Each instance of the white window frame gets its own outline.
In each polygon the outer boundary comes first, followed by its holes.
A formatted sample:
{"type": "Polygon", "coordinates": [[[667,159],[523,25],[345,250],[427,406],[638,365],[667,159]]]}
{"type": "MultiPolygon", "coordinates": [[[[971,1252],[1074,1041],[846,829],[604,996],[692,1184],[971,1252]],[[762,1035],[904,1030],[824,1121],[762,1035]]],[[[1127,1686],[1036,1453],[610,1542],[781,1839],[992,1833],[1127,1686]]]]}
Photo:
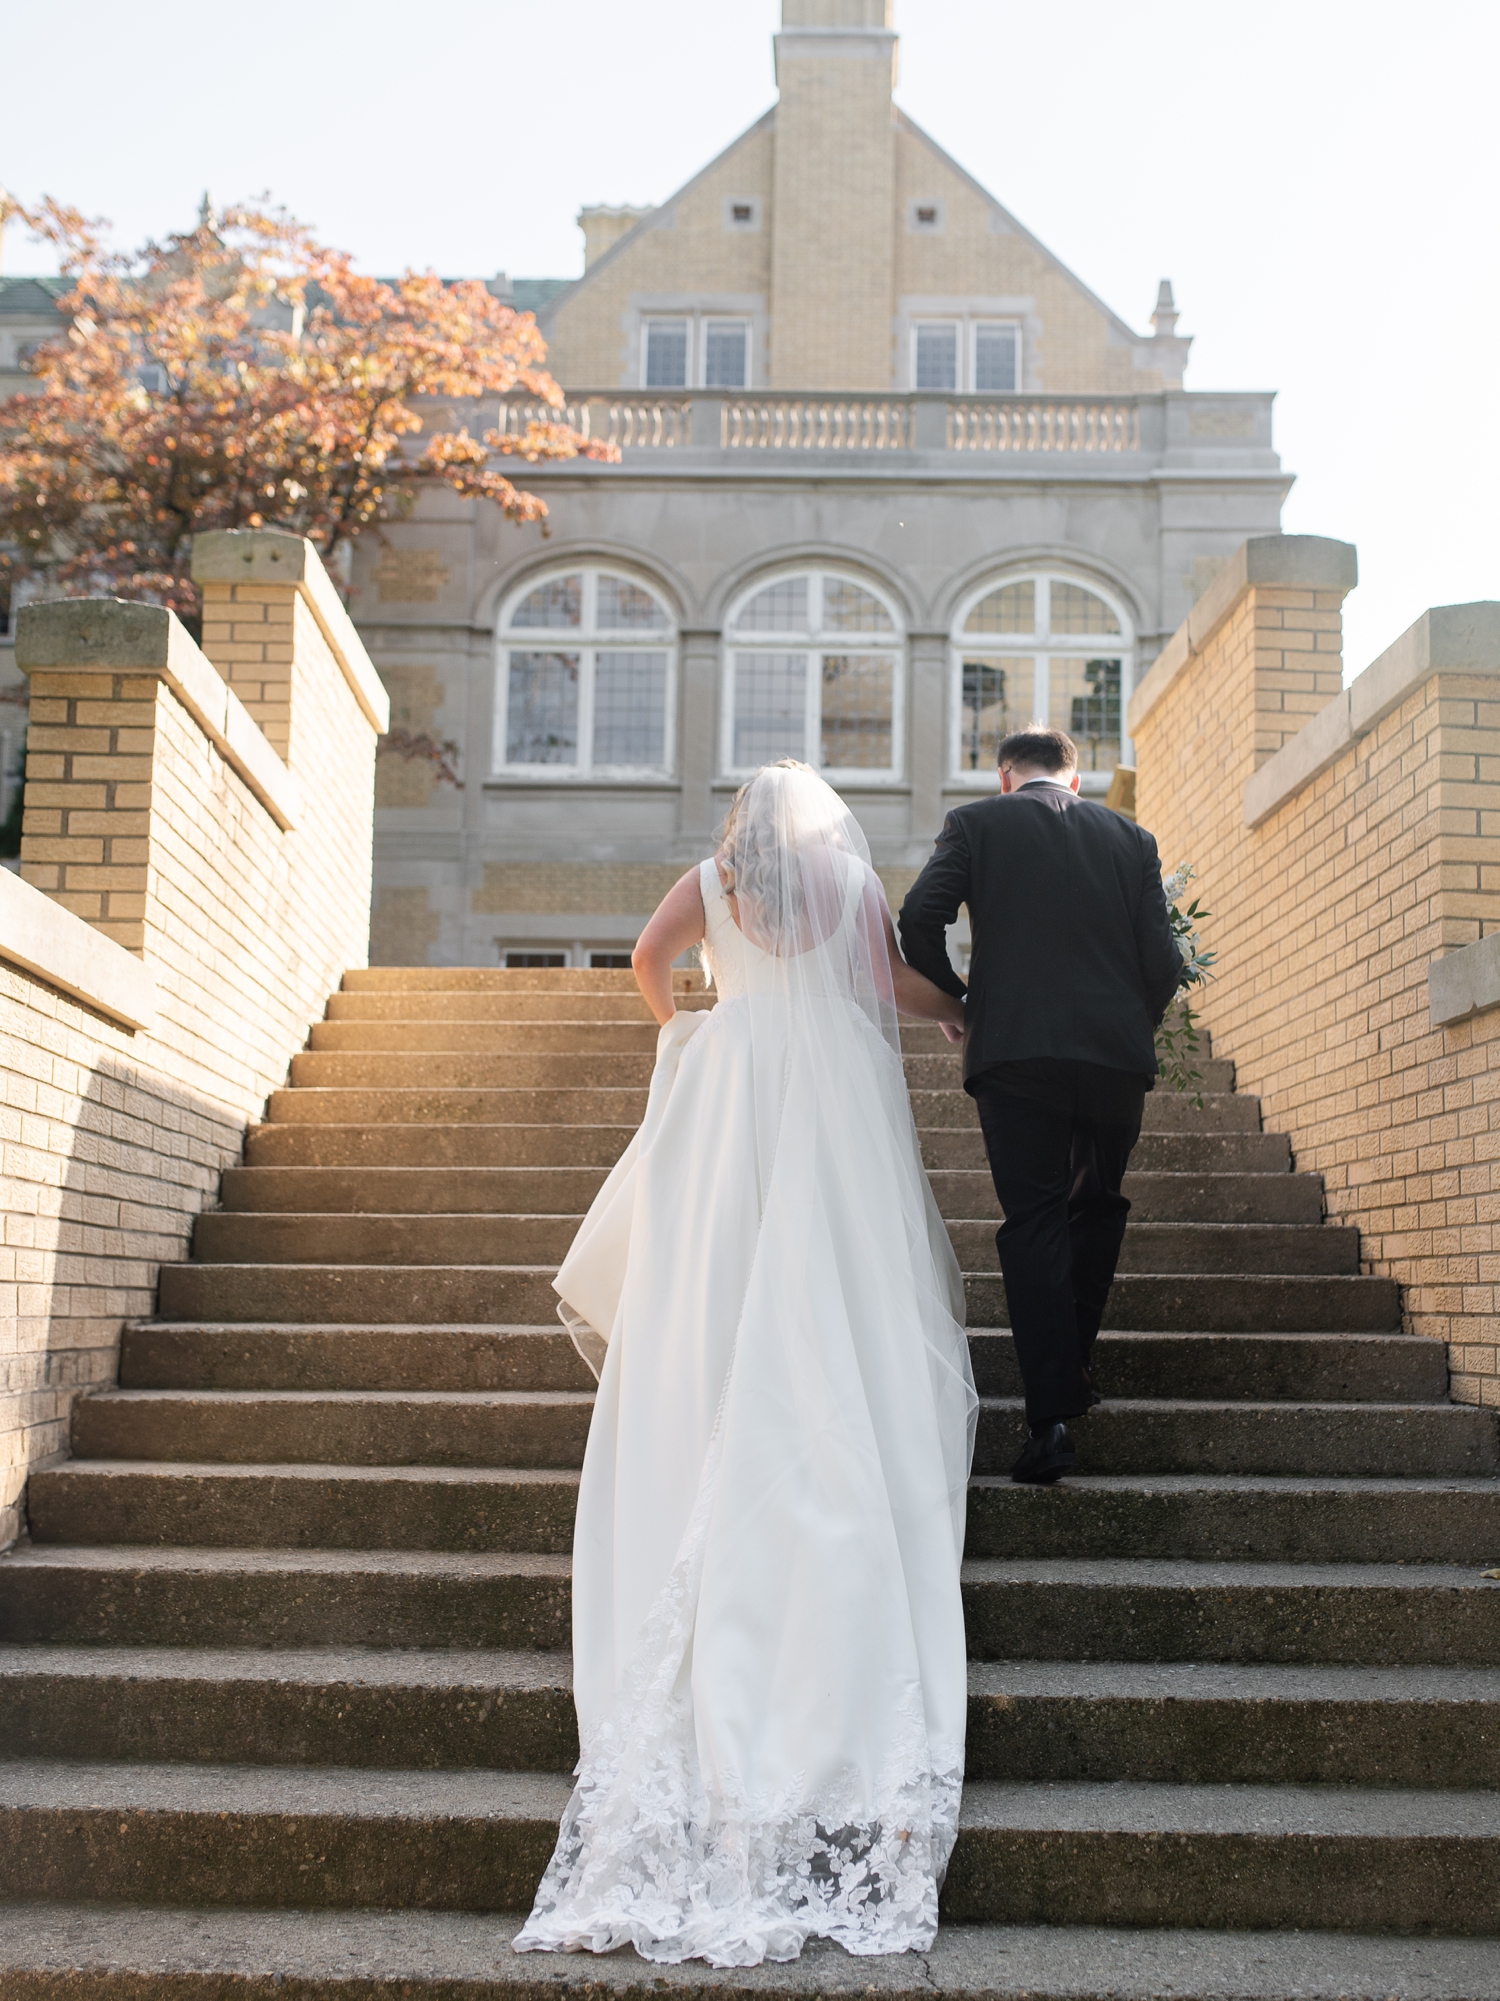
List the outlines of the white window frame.
{"type": "Polygon", "coordinates": [[[755,348],[755,322],[752,315],[691,310],[676,312],[652,312],[643,314],[640,321],[639,362],[639,387],[663,394],[674,388],[699,389],[706,387],[708,329],[712,327],[735,326],[743,329],[745,337],[745,382],[741,385],[719,385],[728,393],[754,388],[755,348]],[[686,382],[680,385],[650,385],[647,378],[650,332],[653,325],[662,323],[685,324],[687,329],[686,382]]]}
{"type": "Polygon", "coordinates": [[[1020,394],[1025,378],[1024,326],[1020,318],[990,313],[923,313],[910,320],[908,355],[908,388],[917,391],[917,350],[920,329],[939,326],[955,329],[955,387],[952,391],[932,390],[919,392],[930,394],[1020,394]],[[1015,387],[1011,392],[976,390],[978,330],[983,327],[1005,327],[1014,333],[1016,358],[1015,387]]]}
{"type": "MultiPolygon", "coordinates": [[[[1086,651],[1092,656],[1121,659],[1121,713],[1119,761],[1127,761],[1131,750],[1126,715],[1134,687],[1136,634],[1129,610],[1117,591],[1089,574],[1057,564],[1024,566],[993,573],[964,594],[954,614],[949,637],[948,785],[983,790],[999,790],[997,770],[975,771],[962,767],[962,678],[964,657],[1000,656],[1033,660],[1032,706],[1017,725],[1050,715],[1050,663],[1053,657],[1076,658],[1086,651]],[[978,603],[997,589],[1031,581],[1035,591],[1035,623],[1032,633],[965,634],[964,625],[978,603]],[[1121,627],[1118,634],[1052,633],[1051,626],[1051,586],[1055,582],[1075,585],[1104,601],[1121,627]]],[[[1108,774],[1082,774],[1096,782],[1108,774]]]]}
{"type": "Polygon", "coordinates": [[[506,596],[496,628],[496,676],[491,766],[493,779],[560,784],[659,781],[674,777],[677,757],[676,720],[680,638],[672,610],[661,590],[641,576],[615,564],[581,562],[556,565],[530,576],[506,596]],[[595,765],[593,759],[595,659],[600,652],[665,652],[666,657],[663,763],[643,766],[595,765]],[[579,654],[578,761],[568,764],[511,763],[506,760],[511,652],[579,654]],[[657,630],[600,628],[597,621],[598,581],[603,574],[613,576],[649,593],[668,618],[667,626],[657,630]],[[578,626],[512,627],[513,614],[531,593],[549,583],[576,574],[582,577],[581,615],[578,626]]]}
{"type": "Polygon", "coordinates": [[[720,777],[742,782],[757,767],[734,764],[735,652],[800,653],[807,657],[803,756],[832,785],[842,790],[885,787],[903,784],[905,769],[905,718],[907,675],[907,640],[901,612],[889,593],[866,577],[829,565],[801,564],[764,574],[737,594],[725,619],[721,674],[720,777]],[[891,763],[889,767],[827,767],[820,765],[822,656],[842,653],[881,654],[892,661],[891,763]],[[776,583],[803,577],[808,581],[808,625],[806,631],[741,631],[737,623],[740,612],[763,590],[776,583]],[[858,586],[878,601],[892,621],[891,633],[850,633],[821,626],[824,579],[858,586]]]}
{"type": "Polygon", "coordinates": [[[966,345],[968,373],[967,378],[968,392],[975,394],[1019,394],[1024,382],[1024,329],[1020,320],[989,315],[976,315],[969,320],[966,345]],[[1011,391],[978,391],[977,384],[978,337],[981,328],[1007,327],[1015,336],[1015,383],[1011,391]]]}

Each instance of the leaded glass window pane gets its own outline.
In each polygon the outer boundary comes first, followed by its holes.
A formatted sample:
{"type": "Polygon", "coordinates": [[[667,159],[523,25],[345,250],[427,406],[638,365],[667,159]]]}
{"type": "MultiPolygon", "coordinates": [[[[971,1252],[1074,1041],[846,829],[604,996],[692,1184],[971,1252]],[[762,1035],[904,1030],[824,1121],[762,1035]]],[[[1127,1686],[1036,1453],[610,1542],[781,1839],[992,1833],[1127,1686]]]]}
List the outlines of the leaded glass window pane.
{"type": "Polygon", "coordinates": [[[736,620],[738,627],[754,631],[796,632],[808,630],[808,579],[804,576],[782,579],[760,591],[743,607],[736,620]]]}
{"type": "Polygon", "coordinates": [[[950,323],[927,323],[917,325],[915,336],[915,389],[954,391],[957,386],[958,326],[950,323]]]}
{"type": "Polygon", "coordinates": [[[1051,604],[1050,628],[1053,633],[1076,634],[1118,634],[1121,629],[1113,611],[1101,598],[1080,586],[1054,579],[1051,584],[1050,596],[1051,604]]]}
{"type": "Polygon", "coordinates": [[[823,580],[823,626],[831,631],[890,633],[894,631],[894,624],[887,610],[874,595],[856,584],[830,576],[823,580]]]}
{"type": "Polygon", "coordinates": [[[576,765],[578,757],[579,656],[575,653],[513,652],[509,655],[506,758],[508,763],[576,765]]]}
{"type": "Polygon", "coordinates": [[[1112,770],[1119,763],[1121,735],[1121,662],[1117,659],[1091,659],[1054,657],[1049,665],[1049,699],[1051,723],[1069,733],[1078,747],[1080,770],[1112,770]]]}
{"type": "Polygon", "coordinates": [[[582,576],[576,574],[550,580],[528,594],[514,612],[511,621],[512,627],[576,627],[580,624],[582,599],[582,576]]]}
{"type": "Polygon", "coordinates": [[[648,322],[646,340],[646,387],[686,387],[688,376],[689,322],[684,320],[655,320],[648,322]]]}
{"type": "Polygon", "coordinates": [[[707,387],[741,388],[747,385],[748,329],[744,323],[716,323],[710,322],[705,330],[705,383],[707,387]]]}
{"type": "Polygon", "coordinates": [[[598,580],[597,625],[602,630],[666,630],[670,621],[663,608],[651,594],[623,577],[601,574],[598,580]]]}
{"type": "Polygon", "coordinates": [[[601,651],[595,655],[594,678],[593,764],[597,767],[661,768],[665,762],[667,654],[643,651],[615,652],[601,651]]]}
{"type": "Polygon", "coordinates": [[[1003,586],[987,594],[969,613],[964,629],[968,633],[1032,633],[1035,628],[1035,584],[1030,580],[1003,586]]]}
{"type": "Polygon", "coordinates": [[[1033,662],[1028,658],[1005,657],[989,659],[968,659],[963,662],[960,728],[960,769],[993,771],[1000,742],[1020,725],[1024,709],[1029,706],[1033,680],[1033,662]]]}
{"type": "Polygon", "coordinates": [[[806,654],[796,653],[738,653],[735,657],[734,716],[734,766],[740,769],[751,769],[785,756],[806,758],[806,654]]]}
{"type": "Polygon", "coordinates": [[[829,655],[822,661],[822,700],[821,763],[828,768],[889,768],[892,760],[892,709],[894,662],[892,655],[829,655]]]}
{"type": "Polygon", "coordinates": [[[977,392],[1015,393],[1019,388],[1019,329],[1011,324],[980,324],[975,329],[975,388],[977,392]]]}

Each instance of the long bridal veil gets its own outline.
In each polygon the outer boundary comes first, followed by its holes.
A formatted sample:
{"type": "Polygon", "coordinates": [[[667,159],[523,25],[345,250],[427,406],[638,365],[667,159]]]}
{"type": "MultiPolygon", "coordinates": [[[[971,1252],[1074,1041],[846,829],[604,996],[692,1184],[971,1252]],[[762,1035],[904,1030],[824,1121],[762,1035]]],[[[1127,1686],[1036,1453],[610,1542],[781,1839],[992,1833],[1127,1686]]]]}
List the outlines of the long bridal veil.
{"type": "Polygon", "coordinates": [[[603,1360],[575,1539],[575,1681],[582,1755],[557,1847],[517,1949],[636,1948],[649,1959],[738,1965],[792,1957],[816,1934],[865,1954],[926,1947],[937,1926],[937,1892],[956,1831],[968,1699],[958,1570],[976,1413],[957,1263],[923,1175],[902,1069],[882,891],[859,826],[834,792],[806,766],[772,766],[740,793],[721,847],[722,876],[705,863],[706,951],[719,1002],[662,1064],[635,1154],[607,1191],[611,1223],[594,1241],[619,1247],[616,1277],[585,1272],[603,1360]]]}

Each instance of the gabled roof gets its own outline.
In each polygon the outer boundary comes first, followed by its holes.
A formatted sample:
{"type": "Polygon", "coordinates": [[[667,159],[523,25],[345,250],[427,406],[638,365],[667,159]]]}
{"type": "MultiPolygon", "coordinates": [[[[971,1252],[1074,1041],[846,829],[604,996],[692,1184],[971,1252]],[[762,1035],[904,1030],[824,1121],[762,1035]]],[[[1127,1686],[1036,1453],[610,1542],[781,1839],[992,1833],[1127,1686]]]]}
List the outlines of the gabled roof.
{"type": "Polygon", "coordinates": [[[71,288],[72,280],[61,276],[18,276],[0,276],[0,314],[36,316],[55,310],[56,300],[71,288]]]}
{"type": "Polygon", "coordinates": [[[1127,340],[1136,341],[1144,338],[1101,299],[1046,245],[1031,232],[981,183],[959,163],[904,111],[896,106],[896,116],[901,126],[923,145],[951,172],[960,179],[1004,219],[1009,229],[1035,249],[1127,340]]]}

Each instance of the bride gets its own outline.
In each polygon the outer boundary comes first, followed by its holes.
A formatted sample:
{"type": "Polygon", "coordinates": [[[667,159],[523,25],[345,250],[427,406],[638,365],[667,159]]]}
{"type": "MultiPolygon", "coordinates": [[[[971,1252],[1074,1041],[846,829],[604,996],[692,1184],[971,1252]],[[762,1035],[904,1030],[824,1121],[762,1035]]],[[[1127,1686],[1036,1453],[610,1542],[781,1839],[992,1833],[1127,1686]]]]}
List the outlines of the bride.
{"type": "Polygon", "coordinates": [[[641,990],[662,1026],[645,1122],[596,1200],[556,1280],[563,1318],[600,1381],[581,1479],[573,1564],[574,1679],[582,1753],[555,1851],[515,1949],[600,1952],[631,1943],[647,1960],[741,1966],[796,1957],[811,1936],[869,1955],[931,1946],[939,1889],[956,1833],[966,1724],[966,1647],[958,1576],[976,1403],[964,1332],[962,1278],[922,1170],[900,1058],[897,1011],[957,1026],[962,1007],[903,962],[861,830],[838,796],[807,766],[788,761],[762,769],[735,797],[718,853],[676,884],[648,924],[633,957],[641,990]],[[711,1011],[674,1013],[671,962],[698,942],[719,1001],[711,1011]]]}

